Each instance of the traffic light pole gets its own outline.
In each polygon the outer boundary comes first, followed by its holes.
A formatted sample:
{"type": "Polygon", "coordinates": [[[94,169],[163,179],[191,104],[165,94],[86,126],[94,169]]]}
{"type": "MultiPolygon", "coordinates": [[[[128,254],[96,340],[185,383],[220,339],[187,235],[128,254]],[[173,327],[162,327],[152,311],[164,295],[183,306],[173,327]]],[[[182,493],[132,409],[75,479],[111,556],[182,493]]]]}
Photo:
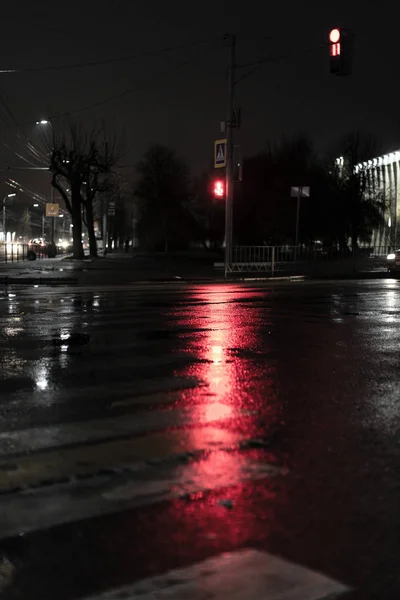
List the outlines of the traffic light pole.
{"type": "Polygon", "coordinates": [[[230,57],[228,73],[228,100],[226,124],[226,137],[227,141],[226,154],[226,183],[225,187],[226,199],[225,224],[225,277],[230,268],[232,261],[233,221],[233,174],[234,170],[233,159],[233,138],[234,116],[234,89],[235,83],[234,78],[235,72],[236,50],[236,35],[230,35],[225,38],[229,41],[230,57]]]}

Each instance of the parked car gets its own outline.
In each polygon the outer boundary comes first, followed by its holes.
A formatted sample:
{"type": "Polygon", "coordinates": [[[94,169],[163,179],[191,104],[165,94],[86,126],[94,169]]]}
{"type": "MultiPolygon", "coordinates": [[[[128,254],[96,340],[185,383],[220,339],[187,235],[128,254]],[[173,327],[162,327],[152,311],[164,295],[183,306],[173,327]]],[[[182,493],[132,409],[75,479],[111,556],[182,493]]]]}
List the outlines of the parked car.
{"type": "Polygon", "coordinates": [[[35,238],[28,241],[28,252],[31,258],[33,252],[37,256],[41,256],[41,257],[45,256],[53,259],[56,255],[57,251],[55,244],[51,242],[47,242],[42,239],[44,238],[35,238]]]}
{"type": "Polygon", "coordinates": [[[395,250],[387,255],[387,265],[389,272],[395,274],[400,274],[400,250],[395,250]]]}

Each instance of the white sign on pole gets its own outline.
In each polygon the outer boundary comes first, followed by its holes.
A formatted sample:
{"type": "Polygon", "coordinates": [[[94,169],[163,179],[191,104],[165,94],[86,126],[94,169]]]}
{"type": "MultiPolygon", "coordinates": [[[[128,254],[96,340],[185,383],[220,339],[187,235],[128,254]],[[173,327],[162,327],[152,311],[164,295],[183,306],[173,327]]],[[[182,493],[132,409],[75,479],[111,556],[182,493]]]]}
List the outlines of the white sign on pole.
{"type": "Polygon", "coordinates": [[[58,217],[59,215],[59,204],[57,203],[46,203],[46,207],[45,214],[46,212],[46,217],[58,217]]]}
{"type": "Polygon", "coordinates": [[[308,186],[293,186],[295,187],[291,187],[291,197],[310,197],[310,187],[308,186]]]}
{"type": "Polygon", "coordinates": [[[214,141],[214,168],[221,168],[226,167],[227,140],[224,139],[214,141]]]}

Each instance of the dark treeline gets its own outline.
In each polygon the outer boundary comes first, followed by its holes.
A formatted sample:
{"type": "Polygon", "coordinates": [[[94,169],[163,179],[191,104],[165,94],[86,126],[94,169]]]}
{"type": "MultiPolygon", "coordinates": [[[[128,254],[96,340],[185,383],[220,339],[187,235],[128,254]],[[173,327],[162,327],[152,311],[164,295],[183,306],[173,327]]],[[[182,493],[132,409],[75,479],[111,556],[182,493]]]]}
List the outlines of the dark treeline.
{"type": "MultiPolygon", "coordinates": [[[[371,242],[372,232],[383,227],[385,200],[381,192],[373,189],[363,173],[354,173],[354,166],[364,160],[377,156],[378,146],[373,138],[355,132],[343,139],[327,158],[316,155],[310,140],[302,136],[269,145],[264,152],[244,159],[243,182],[235,183],[234,204],[234,243],[238,245],[277,245],[294,243],[296,220],[296,198],[290,197],[291,186],[310,186],[311,196],[301,200],[299,243],[311,244],[318,240],[327,246],[348,247],[371,242]],[[343,157],[341,164],[334,162],[338,156],[343,157]]],[[[212,181],[220,175],[213,170],[194,180],[190,180],[188,167],[171,149],[161,146],[152,146],[138,165],[135,192],[137,207],[137,237],[142,248],[157,250],[183,249],[194,243],[213,248],[222,247],[224,236],[224,200],[213,198],[212,181]]]]}
{"type": "MultiPolygon", "coordinates": [[[[166,252],[197,247],[221,249],[224,241],[224,199],[215,199],[212,192],[213,182],[224,174],[213,169],[196,178],[191,177],[188,167],[172,148],[160,145],[152,145],[137,164],[134,173],[119,174],[118,163],[121,155],[120,144],[103,126],[86,131],[79,124],[68,121],[60,126],[53,136],[51,154],[52,183],[64,201],[73,223],[74,255],[77,259],[83,255],[81,235],[83,226],[88,232],[91,256],[97,256],[96,236],[102,235],[103,215],[109,214],[107,231],[115,246],[123,246],[130,240],[144,250],[166,252]]],[[[359,133],[352,133],[341,140],[328,157],[322,157],[316,153],[310,140],[304,135],[269,145],[259,154],[245,158],[243,166],[243,181],[234,184],[234,245],[292,245],[295,240],[297,200],[290,195],[291,186],[310,186],[311,196],[301,200],[299,243],[310,245],[318,241],[326,246],[353,248],[371,242],[373,232],[384,230],[385,198],[380,190],[374,189],[363,171],[355,172],[354,165],[379,155],[377,140],[359,133]],[[342,156],[340,164],[335,160],[342,156]]]]}

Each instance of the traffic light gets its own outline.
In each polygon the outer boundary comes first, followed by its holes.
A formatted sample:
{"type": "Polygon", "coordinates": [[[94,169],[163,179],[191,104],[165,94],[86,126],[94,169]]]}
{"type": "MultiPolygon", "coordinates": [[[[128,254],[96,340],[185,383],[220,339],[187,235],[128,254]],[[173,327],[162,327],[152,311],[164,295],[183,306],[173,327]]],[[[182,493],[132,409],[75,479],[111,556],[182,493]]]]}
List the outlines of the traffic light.
{"type": "Polygon", "coordinates": [[[213,192],[214,198],[220,199],[224,198],[225,194],[225,185],[223,180],[219,179],[214,181],[213,188],[213,192]]]}
{"type": "Polygon", "coordinates": [[[330,66],[330,73],[341,76],[345,76],[351,74],[353,42],[353,36],[348,30],[341,28],[334,28],[329,33],[329,44],[330,66]]]}

